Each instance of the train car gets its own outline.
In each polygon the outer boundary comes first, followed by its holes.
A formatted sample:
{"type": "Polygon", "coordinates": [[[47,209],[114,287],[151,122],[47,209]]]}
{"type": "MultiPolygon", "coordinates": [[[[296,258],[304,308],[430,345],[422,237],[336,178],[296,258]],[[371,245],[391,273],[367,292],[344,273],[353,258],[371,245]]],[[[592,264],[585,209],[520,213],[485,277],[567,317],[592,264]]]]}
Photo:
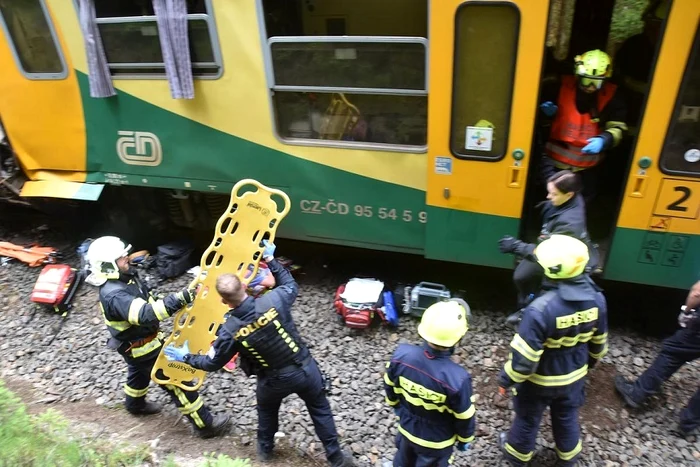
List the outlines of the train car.
{"type": "Polygon", "coordinates": [[[629,136],[606,157],[601,173],[603,190],[588,209],[593,240],[599,244],[605,279],[687,289],[700,275],[700,1],[678,0],[649,5],[643,0],[186,0],[186,11],[169,11],[162,0],[0,0],[0,120],[12,152],[3,162],[2,184],[27,200],[36,197],[94,200],[113,192],[133,209],[158,199],[173,222],[190,227],[214,225],[236,180],[252,178],[288,193],[294,206],[279,231],[281,237],[422,255],[431,259],[512,268],[513,257],[499,253],[497,242],[502,235],[534,237],[540,215],[531,207],[545,195],[538,168],[543,148],[539,95],[550,77],[572,73],[574,56],[592,48],[607,51],[619,63],[618,52],[629,38],[646,44],[646,66],[639,80],[629,136]],[[652,38],[643,21],[650,11],[662,7],[652,38]],[[12,162],[20,168],[12,178],[12,162]]]}

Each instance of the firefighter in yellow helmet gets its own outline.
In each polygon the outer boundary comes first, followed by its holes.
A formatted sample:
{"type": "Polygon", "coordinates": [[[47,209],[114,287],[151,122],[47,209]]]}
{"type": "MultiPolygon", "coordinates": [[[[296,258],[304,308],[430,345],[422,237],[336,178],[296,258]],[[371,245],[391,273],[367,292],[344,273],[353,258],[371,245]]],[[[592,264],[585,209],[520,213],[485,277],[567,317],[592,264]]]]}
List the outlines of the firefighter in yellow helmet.
{"type": "Polygon", "coordinates": [[[602,161],[607,150],[618,145],[627,130],[627,114],[626,103],[617,91],[617,87],[608,80],[612,75],[613,62],[607,54],[600,50],[590,50],[574,58],[573,74],[562,76],[559,83],[551,83],[543,87],[541,110],[545,119],[551,119],[551,125],[545,146],[541,166],[542,180],[547,180],[558,171],[567,170],[581,172],[584,198],[588,201],[596,195],[598,175],[596,169],[602,161]]]}
{"type": "Polygon", "coordinates": [[[537,298],[525,309],[517,332],[510,343],[510,355],[499,376],[499,391],[503,396],[510,390],[515,393],[514,402],[515,418],[509,432],[500,434],[500,445],[506,460],[514,466],[526,465],[533,457],[536,439],[543,412],[549,406],[559,466],[574,466],[582,448],[577,410],[584,404],[584,385],[587,372],[607,351],[607,312],[605,297],[584,271],[589,258],[587,246],[579,240],[566,235],[554,235],[538,245],[534,253],[551,284],[548,290],[537,298]]]}
{"type": "Polygon", "coordinates": [[[399,418],[398,433],[396,443],[398,450],[392,464],[396,467],[433,466],[441,467],[448,466],[455,449],[466,452],[474,438],[475,424],[475,409],[472,403],[472,386],[471,377],[467,370],[451,360],[455,347],[467,332],[470,313],[468,304],[459,298],[432,304],[423,314],[418,332],[425,342],[421,345],[400,344],[387,365],[384,381],[387,403],[392,407],[399,418]]]}

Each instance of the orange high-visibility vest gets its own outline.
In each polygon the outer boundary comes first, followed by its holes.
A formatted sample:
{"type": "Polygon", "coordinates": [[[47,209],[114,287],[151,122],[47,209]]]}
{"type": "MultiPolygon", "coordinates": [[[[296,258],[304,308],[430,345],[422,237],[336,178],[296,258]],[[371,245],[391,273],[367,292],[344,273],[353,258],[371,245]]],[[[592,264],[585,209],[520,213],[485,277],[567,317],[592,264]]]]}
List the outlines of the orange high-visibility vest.
{"type": "MultiPolygon", "coordinates": [[[[581,149],[588,144],[587,140],[601,133],[599,123],[592,121],[589,113],[582,114],[578,112],[576,105],[576,93],[577,85],[575,76],[563,76],[557,102],[558,110],[552,125],[549,140],[545,147],[547,155],[556,161],[580,169],[592,167],[599,163],[604,154],[582,154],[581,149]]],[[[598,113],[602,111],[612,98],[616,90],[616,85],[606,82],[598,92],[597,101],[598,113]]]]}

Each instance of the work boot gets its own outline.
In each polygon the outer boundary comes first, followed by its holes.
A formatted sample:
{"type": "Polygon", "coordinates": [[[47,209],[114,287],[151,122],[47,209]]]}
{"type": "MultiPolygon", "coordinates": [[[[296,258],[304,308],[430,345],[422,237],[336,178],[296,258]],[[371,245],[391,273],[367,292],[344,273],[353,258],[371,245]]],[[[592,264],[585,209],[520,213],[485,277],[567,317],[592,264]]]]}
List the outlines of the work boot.
{"type": "Polygon", "coordinates": [[[256,454],[257,460],[263,463],[267,463],[272,461],[274,456],[274,451],[262,451],[259,447],[256,452],[256,454]]]}
{"type": "Polygon", "coordinates": [[[200,438],[205,439],[221,436],[227,434],[230,427],[231,416],[227,414],[223,415],[218,415],[214,417],[211,425],[199,430],[197,430],[197,434],[200,438]]]}
{"type": "Polygon", "coordinates": [[[676,425],[670,431],[677,436],[684,438],[684,439],[693,436],[697,435],[700,431],[699,426],[687,431],[683,429],[680,423],[676,423],[676,425]]]}
{"type": "Polygon", "coordinates": [[[632,397],[634,390],[634,384],[627,381],[624,377],[620,375],[616,375],[614,380],[614,384],[617,391],[621,396],[625,403],[629,406],[633,408],[638,408],[641,404],[635,401],[632,397]]]}
{"type": "Polygon", "coordinates": [[[134,415],[150,415],[160,413],[162,409],[161,405],[153,402],[144,402],[144,404],[139,406],[133,407],[126,406],[126,410],[130,413],[134,415]]]}
{"type": "Polygon", "coordinates": [[[355,467],[354,459],[352,455],[345,451],[341,451],[337,459],[331,461],[331,467],[355,467]]]}

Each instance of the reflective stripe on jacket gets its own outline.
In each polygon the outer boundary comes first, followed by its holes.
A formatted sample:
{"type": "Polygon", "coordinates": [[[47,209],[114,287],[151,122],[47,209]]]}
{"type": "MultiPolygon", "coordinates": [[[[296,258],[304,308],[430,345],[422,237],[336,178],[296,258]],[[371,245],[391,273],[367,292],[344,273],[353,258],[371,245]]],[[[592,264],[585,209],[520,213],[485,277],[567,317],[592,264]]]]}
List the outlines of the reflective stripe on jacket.
{"type": "MultiPolygon", "coordinates": [[[[545,146],[547,155],[555,161],[576,168],[588,168],[597,165],[603,157],[603,153],[595,154],[582,154],[581,149],[588,144],[587,140],[600,134],[601,130],[598,120],[594,121],[589,113],[582,114],[577,110],[576,103],[577,82],[575,76],[564,76],[561,80],[561,84],[557,101],[558,111],[552,123],[549,140],[545,146]]],[[[614,84],[606,82],[598,93],[597,98],[597,111],[601,112],[614,96],[616,89],[614,84]]]]}
{"type": "Polygon", "coordinates": [[[475,408],[472,402],[472,387],[471,378],[466,369],[451,361],[449,351],[439,351],[431,348],[426,344],[419,346],[401,343],[387,365],[384,382],[387,403],[399,411],[399,432],[410,441],[420,446],[437,450],[451,449],[456,442],[470,442],[474,440],[475,422],[475,408]]]}

